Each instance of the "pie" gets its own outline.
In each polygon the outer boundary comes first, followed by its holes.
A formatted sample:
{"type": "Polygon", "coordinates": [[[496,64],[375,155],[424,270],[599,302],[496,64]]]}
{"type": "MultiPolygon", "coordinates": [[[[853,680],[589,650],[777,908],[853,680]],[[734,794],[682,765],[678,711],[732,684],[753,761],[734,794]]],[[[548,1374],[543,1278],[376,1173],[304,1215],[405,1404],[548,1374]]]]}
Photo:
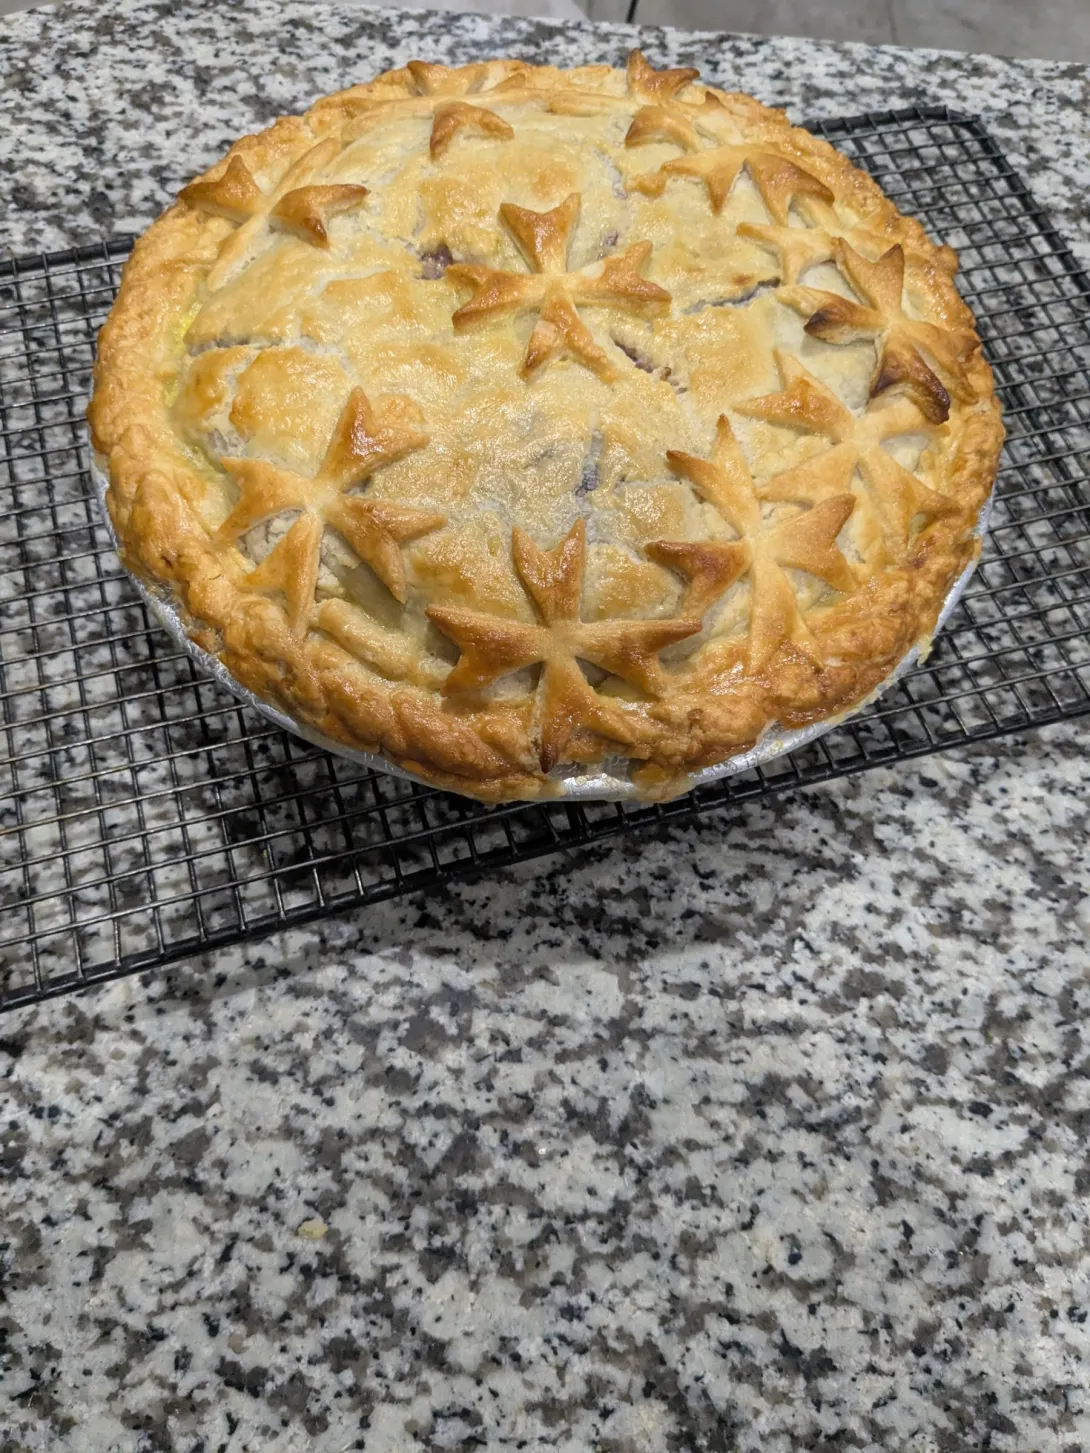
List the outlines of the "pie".
{"type": "Polygon", "coordinates": [[[994,483],[1003,433],[989,368],[954,280],[956,261],[841,154],[751,98],[702,86],[694,69],[656,70],[636,51],[623,71],[597,65],[567,71],[502,59],[453,68],[415,61],[235,143],[224,160],[191,184],[137,243],[101,341],[89,419],[125,566],[169,591],[193,634],[247,689],[338,744],[375,753],[437,785],[490,801],[556,795],[573,774],[609,770],[653,798],[684,791],[691,775],[751,747],[767,730],[835,719],[871,694],[913,646],[926,647],[948,588],[979,551],[978,515],[994,483]]]}

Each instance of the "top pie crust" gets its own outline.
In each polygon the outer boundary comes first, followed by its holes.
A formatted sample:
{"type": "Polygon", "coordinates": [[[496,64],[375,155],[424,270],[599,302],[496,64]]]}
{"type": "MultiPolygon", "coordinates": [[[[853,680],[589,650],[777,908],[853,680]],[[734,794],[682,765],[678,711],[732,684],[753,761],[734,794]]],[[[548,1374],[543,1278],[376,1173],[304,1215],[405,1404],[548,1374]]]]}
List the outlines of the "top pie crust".
{"type": "Polygon", "coordinates": [[[250,689],[331,739],[385,756],[432,782],[489,800],[550,795],[565,771],[623,758],[649,796],[683,791],[688,774],[749,747],[772,722],[794,727],[844,712],[880,683],[914,643],[927,641],[948,588],[978,548],[972,529],[995,477],[1003,427],[971,315],[953,285],[956,262],[841,154],[751,98],[700,86],[695,70],[656,71],[635,51],[624,72],[598,65],[566,71],[503,59],[454,69],[418,62],[341,93],[234,145],[138,241],[102,336],[89,421],[110,478],[108,501],[127,567],[171,588],[198,638],[250,689]]]}

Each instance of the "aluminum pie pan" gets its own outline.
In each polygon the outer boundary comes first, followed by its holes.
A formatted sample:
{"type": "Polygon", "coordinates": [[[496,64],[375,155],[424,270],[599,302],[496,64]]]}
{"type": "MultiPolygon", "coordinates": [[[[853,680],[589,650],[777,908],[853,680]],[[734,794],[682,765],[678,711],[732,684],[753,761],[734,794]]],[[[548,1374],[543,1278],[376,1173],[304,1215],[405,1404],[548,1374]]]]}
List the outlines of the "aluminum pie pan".
{"type": "MultiPolygon", "coordinates": [[[[933,639],[944,626],[960,600],[978,564],[981,552],[979,548],[948,590],[930,637],[912,647],[882,682],[849,709],[801,728],[787,729],[770,725],[751,749],[689,775],[671,798],[763,765],[806,746],[864,711],[928,655],[933,639]]],[[[193,641],[171,593],[164,587],[156,587],[127,571],[140,598],[170,638],[200,669],[236,698],[279,729],[292,734],[321,749],[366,768],[430,787],[434,785],[382,756],[349,747],[284,714],[237,681],[220,660],[193,641]]],[[[596,772],[557,769],[550,775],[558,790],[544,801],[625,801],[645,803],[661,799],[659,794],[649,793],[630,779],[627,759],[617,757],[596,772]]],[[[114,547],[120,546],[105,502],[109,479],[96,459],[89,472],[114,547]]],[[[981,546],[987,534],[995,489],[985,499],[971,533],[981,546]]]]}

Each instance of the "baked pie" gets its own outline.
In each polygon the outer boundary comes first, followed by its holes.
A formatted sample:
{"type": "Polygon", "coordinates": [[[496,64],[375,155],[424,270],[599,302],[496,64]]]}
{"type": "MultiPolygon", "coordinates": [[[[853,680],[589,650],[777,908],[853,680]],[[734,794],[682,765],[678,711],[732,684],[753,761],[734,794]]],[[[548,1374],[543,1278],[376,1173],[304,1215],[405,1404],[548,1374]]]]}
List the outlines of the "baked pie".
{"type": "Polygon", "coordinates": [[[972,317],[954,287],[956,261],[842,155],[750,97],[704,87],[693,69],[656,70],[636,51],[624,71],[598,65],[567,71],[502,59],[454,68],[414,61],[236,143],[138,241],[101,341],[90,421],[125,566],[170,590],[193,633],[251,691],[337,743],[375,753],[433,783],[488,800],[546,796],[588,769],[622,772],[650,797],[684,791],[689,775],[747,749],[769,729],[829,720],[861,702],[933,628],[944,596],[979,548],[975,525],[995,478],[1003,427],[972,317]]]}

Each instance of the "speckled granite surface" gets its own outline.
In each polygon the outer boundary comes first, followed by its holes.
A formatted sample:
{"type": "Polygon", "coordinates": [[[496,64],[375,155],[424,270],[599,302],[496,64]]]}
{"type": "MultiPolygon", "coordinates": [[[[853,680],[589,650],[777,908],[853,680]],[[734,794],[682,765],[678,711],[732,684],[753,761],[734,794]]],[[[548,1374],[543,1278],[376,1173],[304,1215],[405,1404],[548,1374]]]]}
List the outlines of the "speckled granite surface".
{"type": "MultiPolygon", "coordinates": [[[[1075,725],[749,807],[741,817],[521,869],[428,901],[408,901],[0,1021],[4,1378],[0,1449],[83,1453],[514,1448],[623,1453],[793,1453],[800,1449],[1077,1453],[1090,1446],[1089,951],[1085,730],[1075,725]]],[[[0,241],[19,252],[143,225],[175,186],[243,129],[413,53],[461,60],[491,49],[569,60],[621,58],[632,32],[470,18],[438,21],[307,3],[136,7],[107,0],[0,20],[6,140],[0,152],[0,241]]],[[[652,32],[643,41],[656,61],[697,59],[707,76],[787,104],[798,117],[933,99],[981,112],[1087,257],[1087,72],[1065,66],[652,32]]]]}
{"type": "MultiPolygon", "coordinates": [[[[141,4],[128,0],[77,0],[0,19],[0,72],[8,143],[0,157],[1,247],[47,249],[90,237],[141,230],[192,174],[208,166],[241,132],[259,129],[279,114],[300,110],[318,95],[353,83],[416,55],[431,54],[459,61],[496,51],[561,64],[623,60],[637,32],[629,27],[400,12],[301,0],[254,0],[243,7],[225,7],[206,0],[141,4]]],[[[697,64],[708,81],[786,106],[797,120],[932,102],[987,116],[994,134],[1071,237],[1090,236],[1086,175],[1090,138],[1090,70],[1085,66],[764,37],[730,37],[648,28],[637,33],[658,64],[697,64]]]]}

